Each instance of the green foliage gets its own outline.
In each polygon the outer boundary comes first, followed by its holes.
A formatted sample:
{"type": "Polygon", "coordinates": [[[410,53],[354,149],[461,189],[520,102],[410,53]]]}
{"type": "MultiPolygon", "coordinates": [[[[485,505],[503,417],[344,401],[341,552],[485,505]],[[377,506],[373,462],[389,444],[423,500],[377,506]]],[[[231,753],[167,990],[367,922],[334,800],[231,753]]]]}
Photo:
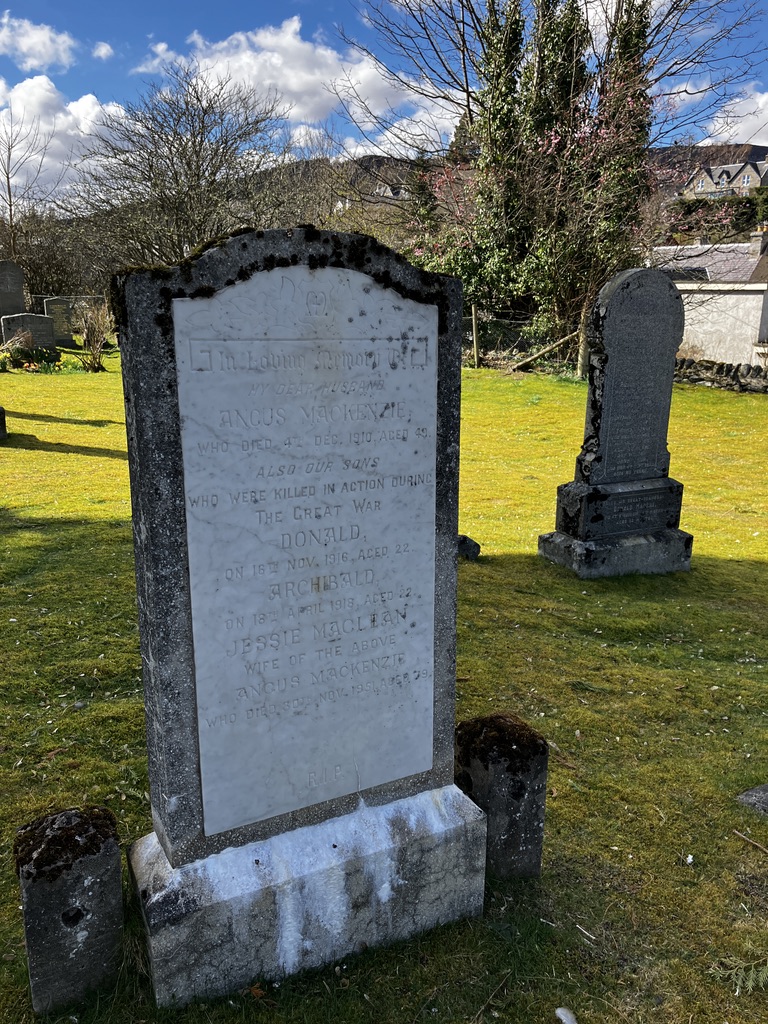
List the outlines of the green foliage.
{"type": "Polygon", "coordinates": [[[721,964],[715,966],[712,970],[715,975],[732,985],[737,996],[743,993],[749,994],[757,990],[768,988],[768,956],[764,956],[749,962],[732,958],[728,958],[721,964]]]}
{"type": "Polygon", "coordinates": [[[4,370],[15,369],[23,369],[33,372],[52,372],[58,365],[60,354],[55,348],[36,347],[32,335],[29,331],[19,331],[0,346],[0,359],[2,359],[4,370]]]}
{"type": "MultiPolygon", "coordinates": [[[[652,109],[645,66],[650,10],[649,0],[631,0],[619,7],[600,63],[588,58],[591,32],[577,0],[545,0],[535,6],[532,22],[517,3],[489,4],[484,35],[485,48],[480,67],[481,81],[472,133],[478,144],[477,164],[464,185],[469,216],[449,218],[442,233],[422,246],[429,265],[447,272],[462,272],[468,302],[529,313],[535,334],[545,330],[563,336],[581,327],[599,289],[617,270],[637,263],[639,210],[651,191],[646,164],[652,109]]],[[[465,148],[470,128],[464,119],[452,159],[465,148]]]]}
{"type": "Polygon", "coordinates": [[[671,204],[668,230],[672,241],[690,241],[699,236],[706,236],[713,242],[732,240],[736,237],[745,235],[754,230],[757,223],[768,219],[768,188],[762,186],[749,196],[729,196],[681,198],[671,204]]]}

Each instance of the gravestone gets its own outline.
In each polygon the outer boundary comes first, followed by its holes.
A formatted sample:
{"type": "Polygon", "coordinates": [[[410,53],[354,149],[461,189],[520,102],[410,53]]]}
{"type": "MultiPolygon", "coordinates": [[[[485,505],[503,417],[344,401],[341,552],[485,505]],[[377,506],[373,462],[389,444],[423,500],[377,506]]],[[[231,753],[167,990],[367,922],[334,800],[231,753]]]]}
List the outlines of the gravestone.
{"type": "Polygon", "coordinates": [[[669,478],[667,435],[676,352],[682,340],[684,317],[681,296],[667,275],[657,270],[634,269],[618,274],[601,290],[590,321],[589,387],[584,440],[573,481],[558,488],[556,531],[539,537],[539,555],[573,569],[582,579],[636,573],[665,573],[689,569],[693,537],[679,529],[683,484],[669,478]]]}
{"type": "Polygon", "coordinates": [[[51,348],[55,347],[53,319],[48,316],[25,313],[3,316],[0,320],[3,342],[7,342],[20,332],[31,334],[34,348],[51,348]]]}
{"type": "Polygon", "coordinates": [[[145,919],[156,1000],[165,1006],[237,990],[254,978],[273,979],[482,911],[486,818],[453,784],[456,564],[461,295],[457,281],[420,272],[368,237],[301,230],[241,233],[177,268],[132,273],[114,282],[123,361],[154,832],[135,843],[129,857],[145,919]]]}
{"type": "Polygon", "coordinates": [[[73,304],[69,299],[55,297],[44,300],[44,307],[45,315],[51,318],[53,322],[53,334],[55,344],[71,345],[73,337],[73,304]]]}
{"type": "Polygon", "coordinates": [[[14,260],[0,260],[0,317],[21,313],[25,312],[24,283],[24,275],[22,270],[14,260]]]}

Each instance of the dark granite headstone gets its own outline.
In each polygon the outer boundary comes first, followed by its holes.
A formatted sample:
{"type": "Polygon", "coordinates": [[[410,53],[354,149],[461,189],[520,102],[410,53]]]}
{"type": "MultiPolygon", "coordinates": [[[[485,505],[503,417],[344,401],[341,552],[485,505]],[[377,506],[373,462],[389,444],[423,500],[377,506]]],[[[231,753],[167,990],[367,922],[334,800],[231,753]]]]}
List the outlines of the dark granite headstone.
{"type": "Polygon", "coordinates": [[[382,944],[481,911],[485,853],[485,817],[453,784],[457,506],[461,300],[458,282],[421,272],[370,238],[304,229],[241,233],[178,268],[131,273],[116,283],[126,405],[154,833],[133,845],[130,860],[145,917],[156,998],[163,1005],[236,990],[254,977],[275,978],[331,961],[365,944],[382,944]]]}
{"type": "Polygon", "coordinates": [[[73,334],[73,304],[69,299],[55,297],[44,300],[45,315],[51,318],[53,322],[53,334],[55,343],[71,345],[73,334]]]}
{"type": "Polygon", "coordinates": [[[31,334],[34,348],[51,348],[55,347],[53,319],[48,316],[25,313],[20,314],[4,316],[0,320],[3,342],[7,342],[17,334],[21,332],[31,334]]]}
{"type": "Polygon", "coordinates": [[[37,1013],[48,1013],[81,1000],[91,991],[114,984],[120,966],[123,919],[121,855],[117,839],[116,820],[110,811],[97,807],[83,810],[71,809],[37,819],[17,831],[14,854],[21,887],[27,955],[33,1008],[37,1013]]]}
{"type": "Polygon", "coordinates": [[[17,263],[12,260],[0,260],[0,317],[21,313],[25,312],[24,281],[24,273],[17,263]]]}
{"type": "Polygon", "coordinates": [[[659,270],[635,270],[622,272],[603,288],[593,311],[590,327],[589,388],[584,442],[576,463],[575,480],[558,488],[556,531],[539,537],[539,555],[569,567],[583,578],[639,573],[664,573],[690,569],[692,537],[678,529],[683,486],[670,478],[667,436],[675,359],[682,338],[684,317],[682,299],[668,276],[659,270]]]}

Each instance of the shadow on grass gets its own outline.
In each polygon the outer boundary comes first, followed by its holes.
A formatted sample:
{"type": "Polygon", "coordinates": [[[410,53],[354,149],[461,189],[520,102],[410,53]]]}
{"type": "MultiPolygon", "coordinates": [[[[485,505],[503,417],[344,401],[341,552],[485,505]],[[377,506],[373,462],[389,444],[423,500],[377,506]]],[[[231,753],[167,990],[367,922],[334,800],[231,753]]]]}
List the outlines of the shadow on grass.
{"type": "Polygon", "coordinates": [[[6,416],[18,419],[24,419],[42,422],[57,423],[69,423],[94,427],[102,427],[116,425],[122,422],[107,419],[95,420],[80,419],[35,413],[27,413],[11,410],[6,408],[6,416]]]}
{"type": "Polygon", "coordinates": [[[42,451],[60,455],[65,454],[83,455],[117,459],[127,461],[127,452],[104,448],[43,441],[34,435],[16,433],[10,430],[4,442],[5,447],[34,451],[42,451]]]}
{"type": "Polygon", "coordinates": [[[635,574],[594,579],[581,579],[572,571],[533,554],[483,555],[475,563],[466,563],[459,583],[484,576],[497,583],[503,576],[516,592],[543,596],[552,595],[555,591],[563,597],[567,591],[580,596],[584,591],[598,593],[627,593],[643,598],[679,598],[688,593],[707,593],[712,597],[725,586],[731,597],[755,592],[768,601],[768,560],[756,560],[748,558],[717,558],[710,556],[697,556],[694,547],[690,571],[665,574],[635,574]]]}

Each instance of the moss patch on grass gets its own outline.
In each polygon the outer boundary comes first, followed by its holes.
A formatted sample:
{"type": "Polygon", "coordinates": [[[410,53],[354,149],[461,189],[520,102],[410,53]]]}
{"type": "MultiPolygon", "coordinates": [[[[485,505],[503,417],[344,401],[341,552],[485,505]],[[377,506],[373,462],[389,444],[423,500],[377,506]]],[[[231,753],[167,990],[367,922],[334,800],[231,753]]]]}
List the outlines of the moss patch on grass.
{"type": "MultiPolygon", "coordinates": [[[[671,473],[685,484],[682,527],[695,535],[691,573],[585,582],[535,556],[537,535],[553,529],[556,485],[571,480],[583,430],[586,386],[574,380],[467,370],[463,379],[460,529],[483,545],[479,561],[459,565],[457,716],[464,718],[508,709],[535,726],[552,744],[543,875],[536,883],[489,882],[483,920],[458,923],[387,950],[374,950],[276,986],[259,984],[227,999],[175,1012],[154,1009],[133,897],[120,988],[73,1011],[80,1024],[265,1022],[413,1024],[423,1021],[526,1024],[553,1021],[556,1007],[569,1006],[580,1024],[755,1024],[768,1018],[768,992],[736,993],[728,965],[760,959],[768,950],[768,855],[735,833],[768,847],[768,820],[735,802],[737,793],[768,780],[765,739],[768,709],[768,482],[762,469],[768,429],[767,398],[676,386],[670,428],[671,473]]],[[[0,640],[4,671],[0,677],[0,957],[0,1019],[9,1024],[32,1024],[12,850],[15,827],[49,811],[85,803],[102,804],[114,811],[123,844],[150,830],[122,399],[116,358],[109,374],[35,375],[11,372],[0,379],[10,435],[0,446],[4,488],[0,513],[0,640]]]]}

